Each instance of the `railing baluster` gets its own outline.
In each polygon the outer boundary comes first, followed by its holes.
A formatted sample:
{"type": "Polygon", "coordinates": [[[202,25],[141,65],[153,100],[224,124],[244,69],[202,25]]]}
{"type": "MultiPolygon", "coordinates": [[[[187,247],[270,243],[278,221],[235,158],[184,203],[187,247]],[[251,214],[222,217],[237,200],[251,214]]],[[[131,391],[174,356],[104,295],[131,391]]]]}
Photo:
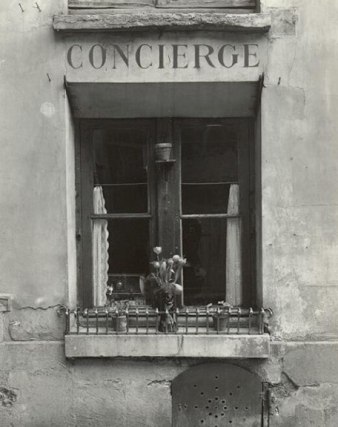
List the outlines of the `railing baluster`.
{"type": "Polygon", "coordinates": [[[86,317],[86,333],[88,336],[89,332],[89,313],[88,309],[85,309],[86,317]]]}
{"type": "Polygon", "coordinates": [[[80,328],[80,310],[81,309],[77,308],[76,313],[76,322],[77,334],[79,334],[80,328]]]}
{"type": "Polygon", "coordinates": [[[65,312],[66,320],[65,335],[68,335],[70,331],[70,312],[68,308],[66,308],[65,312]]]}
{"type": "Polygon", "coordinates": [[[136,318],[136,334],[138,334],[139,330],[139,310],[137,306],[136,308],[136,312],[135,310],[136,318]]]}
{"type": "Polygon", "coordinates": [[[186,308],[185,315],[185,326],[186,334],[188,334],[188,320],[189,312],[188,308],[186,308]]]}
{"type": "Polygon", "coordinates": [[[241,309],[242,308],[238,307],[237,316],[237,334],[241,333],[240,332],[240,325],[241,313],[241,309]]]}
{"type": "Polygon", "coordinates": [[[167,308],[165,310],[165,334],[168,334],[168,322],[169,312],[167,308]]]}
{"type": "Polygon", "coordinates": [[[253,310],[250,306],[249,312],[248,327],[249,331],[248,329],[248,332],[250,335],[252,331],[252,320],[253,314],[253,310]]]}
{"type": "Polygon", "coordinates": [[[228,317],[227,332],[228,336],[230,333],[230,328],[232,309],[231,307],[228,307],[228,317]]]}
{"type": "Polygon", "coordinates": [[[119,315],[119,311],[118,308],[116,308],[115,313],[115,331],[117,336],[119,333],[118,328],[119,330],[118,319],[119,315]]]}
{"type": "Polygon", "coordinates": [[[259,315],[259,334],[263,334],[264,332],[264,322],[265,312],[263,308],[261,308],[259,315]]]}
{"type": "Polygon", "coordinates": [[[125,311],[126,319],[126,333],[128,336],[129,332],[129,311],[128,306],[125,311]]]}
{"type": "Polygon", "coordinates": [[[206,331],[208,335],[209,333],[209,307],[207,307],[206,310],[206,331]]]}
{"type": "Polygon", "coordinates": [[[199,310],[197,306],[196,308],[196,329],[195,333],[196,335],[198,334],[199,326],[198,321],[199,323],[199,310]]]}
{"type": "Polygon", "coordinates": [[[95,312],[95,331],[96,335],[98,335],[99,325],[98,313],[98,309],[96,307],[95,312]]]}
{"type": "Polygon", "coordinates": [[[106,323],[105,321],[106,325],[106,335],[108,335],[108,330],[109,314],[107,307],[105,310],[105,314],[106,318],[105,317],[106,323]]]}
{"type": "Polygon", "coordinates": [[[158,334],[159,322],[159,311],[157,307],[155,310],[156,321],[155,324],[155,334],[158,334]]]}
{"type": "Polygon", "coordinates": [[[149,310],[147,306],[146,308],[146,334],[150,333],[149,332],[149,310]]]}

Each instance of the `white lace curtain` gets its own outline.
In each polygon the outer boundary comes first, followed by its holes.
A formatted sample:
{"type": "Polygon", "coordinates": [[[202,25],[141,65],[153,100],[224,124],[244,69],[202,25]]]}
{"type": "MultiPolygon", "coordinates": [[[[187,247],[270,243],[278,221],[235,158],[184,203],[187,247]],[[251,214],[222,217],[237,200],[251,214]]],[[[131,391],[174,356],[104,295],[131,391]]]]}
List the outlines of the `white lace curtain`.
{"type": "MultiPolygon", "coordinates": [[[[108,253],[109,243],[108,239],[109,235],[108,228],[108,221],[104,219],[101,219],[93,221],[92,236],[92,254],[93,266],[94,306],[103,306],[106,302],[106,290],[108,279],[109,258],[108,253]]],[[[105,206],[105,201],[102,188],[101,186],[95,186],[93,193],[93,206],[95,214],[103,214],[107,213],[105,206]]]]}
{"type": "MultiPolygon", "coordinates": [[[[226,259],[226,301],[233,305],[240,305],[242,301],[241,270],[241,225],[240,218],[228,218],[227,223],[227,236],[226,259]]],[[[239,184],[232,184],[229,191],[228,207],[227,214],[236,215],[239,213],[239,184]]]]}

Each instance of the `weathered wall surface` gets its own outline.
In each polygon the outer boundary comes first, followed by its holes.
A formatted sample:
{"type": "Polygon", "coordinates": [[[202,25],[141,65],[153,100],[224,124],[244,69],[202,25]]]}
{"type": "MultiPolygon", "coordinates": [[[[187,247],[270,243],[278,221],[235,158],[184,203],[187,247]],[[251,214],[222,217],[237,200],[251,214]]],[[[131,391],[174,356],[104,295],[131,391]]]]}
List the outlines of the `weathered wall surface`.
{"type": "Polygon", "coordinates": [[[286,28],[289,34],[281,35],[281,28],[273,29],[270,40],[269,57],[263,94],[262,169],[263,261],[264,303],[275,309],[275,333],[284,338],[295,339],[307,337],[336,337],[338,332],[337,301],[338,294],[337,267],[338,236],[336,232],[338,224],[337,193],[334,184],[338,176],[337,158],[338,154],[338,126],[335,118],[338,112],[337,93],[335,81],[337,73],[336,26],[338,15],[338,4],[334,1],[325,2],[325,6],[315,1],[281,1],[272,0],[263,2],[263,9],[274,14],[281,13],[276,8],[292,7],[289,12],[284,12],[285,20],[290,20],[287,13],[294,12],[297,22],[293,30],[286,28]]]}
{"type": "Polygon", "coordinates": [[[35,6],[34,2],[22,1],[23,12],[17,2],[6,0],[0,6],[1,35],[0,40],[1,63],[0,68],[1,88],[0,124],[1,130],[1,195],[0,199],[1,221],[1,255],[0,259],[1,283],[1,292],[14,294],[16,304],[24,305],[45,306],[65,302],[67,293],[67,243],[65,182],[66,177],[65,160],[65,94],[63,88],[62,47],[54,42],[55,37],[51,26],[53,14],[65,12],[64,0],[40,2],[41,12],[35,6]]]}
{"type": "MultiPolygon", "coordinates": [[[[14,298],[12,311],[0,314],[0,426],[82,426],[169,427],[171,416],[170,380],[196,361],[155,360],[65,361],[62,341],[64,319],[57,306],[74,300],[75,267],[74,262],[74,227],[72,211],[72,131],[63,84],[65,71],[65,46],[52,30],[52,15],[66,12],[66,1],[38,1],[39,9],[33,1],[17,2],[6,0],[0,4],[0,138],[1,142],[0,171],[1,188],[0,193],[0,293],[11,293],[14,298]]],[[[338,224],[337,160],[338,154],[338,108],[336,82],[338,63],[336,44],[338,13],[338,3],[334,0],[323,3],[315,0],[263,0],[262,11],[273,13],[274,23],[268,41],[262,104],[262,276],[264,305],[272,307],[275,313],[272,324],[273,354],[268,362],[240,362],[261,375],[263,379],[272,383],[275,400],[271,426],[336,426],[338,422],[337,408],[338,382],[336,371],[338,356],[337,282],[338,224]]]]}

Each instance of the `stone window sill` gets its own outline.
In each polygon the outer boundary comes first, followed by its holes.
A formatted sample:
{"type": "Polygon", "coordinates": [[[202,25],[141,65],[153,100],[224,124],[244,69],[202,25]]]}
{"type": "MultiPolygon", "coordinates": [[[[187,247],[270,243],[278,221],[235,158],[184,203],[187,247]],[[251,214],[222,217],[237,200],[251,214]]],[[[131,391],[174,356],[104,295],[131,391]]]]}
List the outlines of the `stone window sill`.
{"type": "Polygon", "coordinates": [[[125,357],[149,357],[214,358],[269,358],[270,352],[270,338],[269,334],[255,335],[164,335],[159,334],[147,335],[74,335],[70,334],[65,336],[65,353],[67,358],[102,358],[125,357]]]}
{"type": "Polygon", "coordinates": [[[55,15],[53,21],[53,26],[55,31],[66,32],[93,32],[102,31],[107,32],[130,31],[187,31],[191,30],[200,31],[219,31],[257,33],[263,33],[268,32],[271,26],[271,18],[270,14],[263,13],[231,14],[223,12],[183,12],[179,11],[171,12],[146,12],[142,11],[124,12],[117,11],[117,12],[106,14],[85,14],[55,15]]]}

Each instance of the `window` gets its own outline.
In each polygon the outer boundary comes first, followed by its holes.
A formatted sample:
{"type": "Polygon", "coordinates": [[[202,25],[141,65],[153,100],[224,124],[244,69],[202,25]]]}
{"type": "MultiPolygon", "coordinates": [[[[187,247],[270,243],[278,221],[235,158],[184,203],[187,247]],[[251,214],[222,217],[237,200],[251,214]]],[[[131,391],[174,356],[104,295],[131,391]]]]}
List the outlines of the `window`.
{"type": "Polygon", "coordinates": [[[184,305],[204,305],[224,300],[234,305],[248,306],[255,304],[254,273],[254,176],[252,163],[254,148],[252,133],[252,122],[248,119],[140,119],[136,120],[81,120],[79,126],[79,139],[77,161],[79,200],[78,206],[79,236],[80,299],[85,307],[104,305],[107,284],[111,284],[119,295],[142,302],[138,279],[149,272],[149,264],[154,246],[162,246],[165,257],[178,253],[187,258],[187,264],[183,272],[184,305]],[[158,160],[156,143],[172,143],[169,162],[158,160]]]}

